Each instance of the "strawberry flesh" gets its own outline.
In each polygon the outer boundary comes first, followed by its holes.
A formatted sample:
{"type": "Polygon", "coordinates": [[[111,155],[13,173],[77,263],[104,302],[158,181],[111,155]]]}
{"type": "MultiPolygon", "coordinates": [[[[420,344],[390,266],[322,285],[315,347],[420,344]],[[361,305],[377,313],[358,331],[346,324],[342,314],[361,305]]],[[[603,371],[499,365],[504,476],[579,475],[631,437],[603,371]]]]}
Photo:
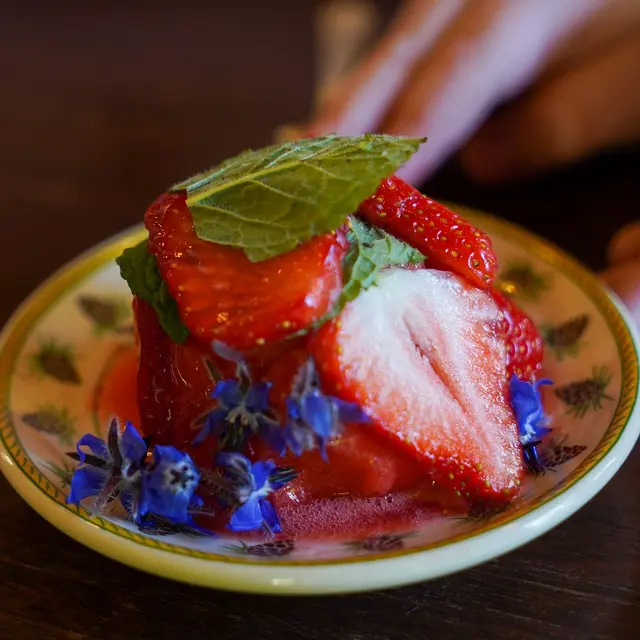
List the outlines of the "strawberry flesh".
{"type": "Polygon", "coordinates": [[[372,224],[384,230],[417,249],[427,257],[427,267],[454,272],[464,277],[478,287],[485,289],[490,288],[498,272],[498,261],[489,236],[441,204],[429,198],[399,178],[392,176],[382,181],[376,193],[360,205],[359,212],[372,224]]]}
{"type": "Polygon", "coordinates": [[[263,262],[251,263],[242,250],[205,241],[196,236],[184,194],[163,194],[150,206],[145,215],[145,223],[149,233],[149,249],[156,256],[160,272],[179,308],[182,320],[194,336],[204,343],[219,340],[238,350],[248,351],[267,342],[278,341],[306,327],[325,314],[337,299],[342,286],[341,262],[346,248],[342,232],[315,237],[289,252],[263,262]]]}
{"type": "Polygon", "coordinates": [[[391,269],[382,274],[377,287],[369,289],[346,307],[337,321],[321,329],[314,342],[313,349],[324,386],[348,400],[358,402],[373,419],[378,430],[388,439],[389,451],[404,449],[419,461],[423,472],[440,490],[460,496],[470,505],[497,505],[514,496],[522,473],[522,460],[517,425],[509,403],[506,383],[504,345],[495,331],[501,320],[500,313],[491,296],[452,274],[431,270],[391,269]]]}

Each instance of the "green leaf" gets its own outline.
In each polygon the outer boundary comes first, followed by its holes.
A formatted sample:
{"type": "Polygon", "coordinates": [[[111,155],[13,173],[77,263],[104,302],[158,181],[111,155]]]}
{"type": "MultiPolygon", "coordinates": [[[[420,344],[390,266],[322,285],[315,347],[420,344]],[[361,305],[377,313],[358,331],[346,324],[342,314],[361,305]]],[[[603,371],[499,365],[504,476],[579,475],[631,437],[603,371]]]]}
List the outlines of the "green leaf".
{"type": "Polygon", "coordinates": [[[302,140],[245,152],[206,172],[174,186],[172,190],[186,190],[188,206],[192,215],[197,235],[204,240],[243,249],[248,258],[255,262],[267,259],[288,251],[313,236],[329,232],[341,226],[362,200],[374,193],[381,180],[391,174],[414,154],[424,139],[367,134],[355,137],[328,136],[302,140]]]}
{"type": "Polygon", "coordinates": [[[133,247],[126,249],[116,261],[120,268],[121,276],[126,280],[133,295],[137,296],[152,306],[156,313],[161,326],[168,335],[175,343],[180,344],[186,340],[189,334],[188,330],[181,320],[176,302],[171,296],[166,285],[159,272],[155,256],[148,249],[148,244],[146,240],[133,247]]]}
{"type": "Polygon", "coordinates": [[[400,265],[417,264],[424,261],[424,256],[415,249],[377,228],[369,225],[357,217],[351,217],[350,222],[350,230],[348,238],[351,245],[344,262],[344,273],[343,277],[344,287],[338,305],[341,309],[348,302],[355,299],[361,292],[375,285],[380,270],[386,267],[400,265]]]}
{"type": "Polygon", "coordinates": [[[337,302],[330,311],[310,326],[294,334],[291,338],[298,337],[319,328],[328,321],[338,316],[348,302],[352,301],[363,291],[375,285],[381,269],[392,266],[405,266],[424,262],[425,258],[420,252],[378,228],[372,226],[358,217],[353,216],[349,217],[349,229],[348,237],[350,247],[343,261],[343,288],[337,302]]]}

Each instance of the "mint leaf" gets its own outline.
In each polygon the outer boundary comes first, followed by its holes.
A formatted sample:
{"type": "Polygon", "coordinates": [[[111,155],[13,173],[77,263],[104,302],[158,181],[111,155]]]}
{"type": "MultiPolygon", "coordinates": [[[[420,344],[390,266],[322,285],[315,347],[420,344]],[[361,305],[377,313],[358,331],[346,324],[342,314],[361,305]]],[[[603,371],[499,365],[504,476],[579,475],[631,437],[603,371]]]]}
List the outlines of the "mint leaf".
{"type": "Polygon", "coordinates": [[[330,311],[311,325],[288,337],[295,338],[306,334],[310,331],[319,329],[322,325],[338,316],[347,303],[357,298],[360,293],[376,284],[379,273],[383,268],[393,266],[405,266],[424,262],[425,258],[419,251],[357,217],[351,216],[349,220],[349,230],[348,237],[350,247],[343,261],[343,288],[337,302],[330,311]]]}
{"type": "Polygon", "coordinates": [[[424,256],[420,252],[383,231],[375,227],[369,225],[359,218],[351,217],[349,221],[350,227],[348,238],[351,246],[345,258],[343,266],[344,273],[343,278],[344,286],[338,304],[341,310],[347,302],[354,300],[364,290],[369,288],[375,284],[380,270],[388,266],[416,264],[425,260],[424,256]]]}
{"type": "Polygon", "coordinates": [[[328,136],[302,140],[245,152],[208,171],[174,186],[172,190],[186,190],[188,206],[192,215],[197,236],[205,240],[242,249],[251,261],[261,261],[288,251],[313,236],[329,232],[341,226],[362,200],[374,193],[381,180],[391,174],[414,154],[424,139],[369,134],[355,137],[328,136]]]}
{"type": "Polygon", "coordinates": [[[157,314],[160,324],[169,337],[177,344],[181,344],[187,339],[189,332],[181,320],[176,302],[171,296],[166,285],[159,272],[155,256],[148,249],[148,243],[146,240],[133,247],[126,249],[116,260],[122,276],[127,282],[132,293],[151,305],[157,314]]]}

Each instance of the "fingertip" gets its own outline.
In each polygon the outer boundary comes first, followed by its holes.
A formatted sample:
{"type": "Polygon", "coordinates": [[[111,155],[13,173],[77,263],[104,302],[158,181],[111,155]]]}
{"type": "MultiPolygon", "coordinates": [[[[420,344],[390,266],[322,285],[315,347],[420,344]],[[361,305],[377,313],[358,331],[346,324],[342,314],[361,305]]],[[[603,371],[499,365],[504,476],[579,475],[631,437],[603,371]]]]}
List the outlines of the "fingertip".
{"type": "Polygon", "coordinates": [[[607,254],[608,262],[613,265],[636,261],[640,261],[640,222],[633,222],[623,227],[616,232],[609,243],[607,250],[607,254]]]}
{"type": "Polygon", "coordinates": [[[640,327],[640,261],[639,261],[612,266],[600,274],[601,279],[614,291],[626,306],[635,322],[638,327],[640,327]]]}

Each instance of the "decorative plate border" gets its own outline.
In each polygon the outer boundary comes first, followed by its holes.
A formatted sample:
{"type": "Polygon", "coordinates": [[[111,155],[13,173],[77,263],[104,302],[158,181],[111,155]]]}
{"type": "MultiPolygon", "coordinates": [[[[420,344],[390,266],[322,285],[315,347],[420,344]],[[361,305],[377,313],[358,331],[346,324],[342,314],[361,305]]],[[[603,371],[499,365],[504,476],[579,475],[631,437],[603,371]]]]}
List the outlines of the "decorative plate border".
{"type": "MultiPolygon", "coordinates": [[[[481,526],[452,538],[427,545],[380,553],[373,557],[359,557],[336,559],[297,561],[271,561],[268,567],[335,565],[358,563],[372,563],[440,548],[474,538],[504,526],[530,514],[568,490],[591,471],[615,446],[628,424],[638,398],[639,359],[632,332],[610,296],[594,275],[573,258],[551,243],[536,236],[518,226],[484,213],[453,204],[454,208],[489,233],[505,237],[527,246],[527,252],[560,271],[587,295],[604,318],[615,339],[622,367],[620,399],[610,424],[600,442],[576,468],[550,491],[527,504],[527,508],[504,514],[481,526]]],[[[143,228],[135,227],[86,252],[45,281],[22,305],[7,324],[0,336],[0,441],[4,446],[10,459],[37,488],[59,506],[102,530],[148,548],[201,560],[265,567],[263,563],[247,558],[207,553],[167,543],[138,534],[101,517],[91,516],[85,509],[67,505],[64,494],[41,474],[23,450],[13,423],[9,402],[14,366],[32,326],[70,287],[78,284],[96,270],[119,255],[123,249],[140,241],[145,236],[143,228]]]]}

